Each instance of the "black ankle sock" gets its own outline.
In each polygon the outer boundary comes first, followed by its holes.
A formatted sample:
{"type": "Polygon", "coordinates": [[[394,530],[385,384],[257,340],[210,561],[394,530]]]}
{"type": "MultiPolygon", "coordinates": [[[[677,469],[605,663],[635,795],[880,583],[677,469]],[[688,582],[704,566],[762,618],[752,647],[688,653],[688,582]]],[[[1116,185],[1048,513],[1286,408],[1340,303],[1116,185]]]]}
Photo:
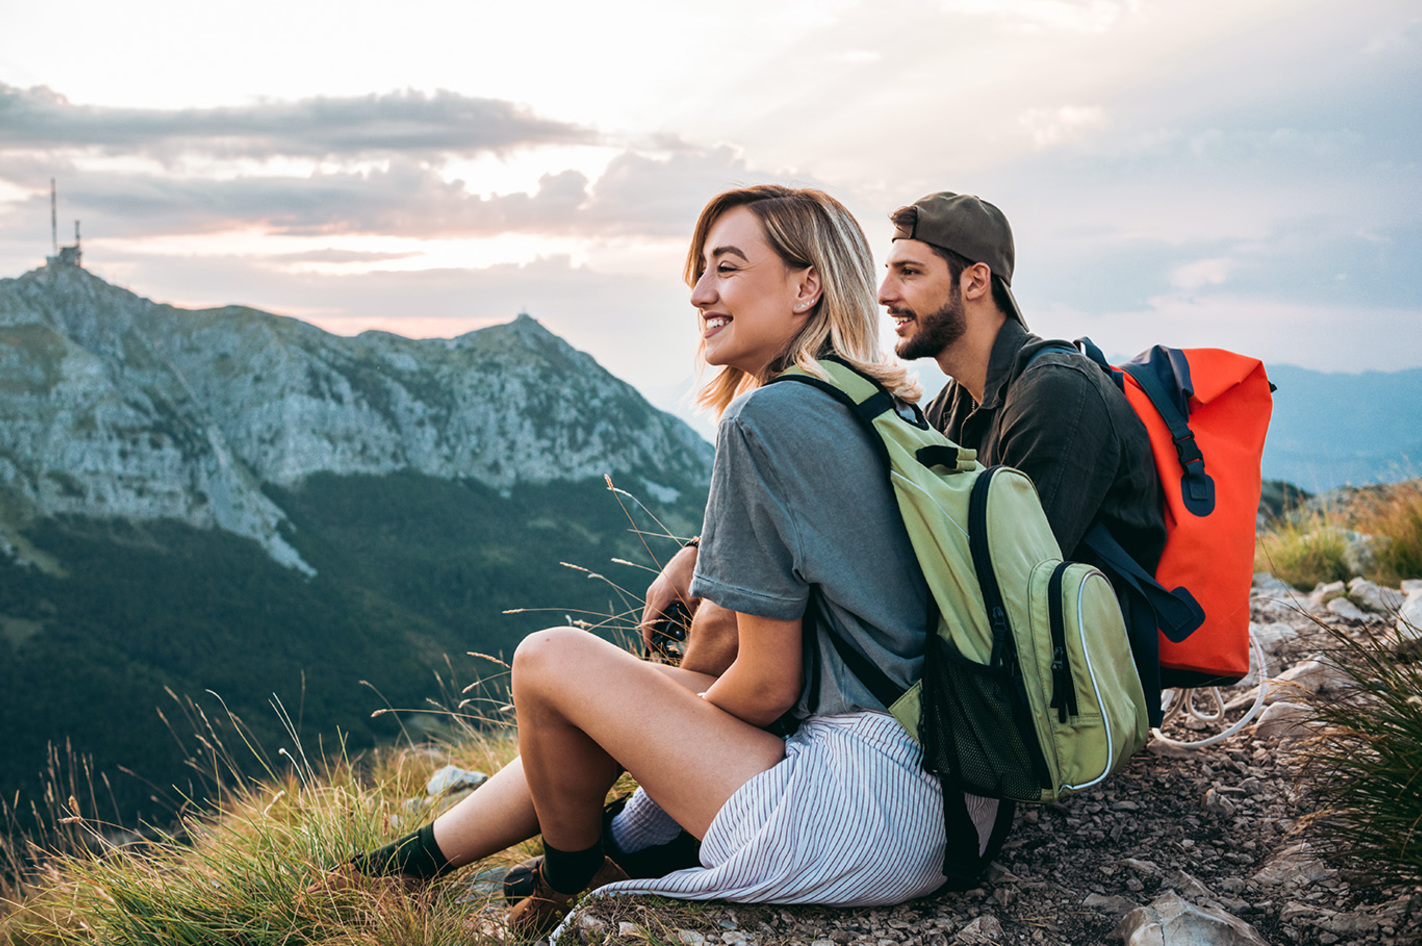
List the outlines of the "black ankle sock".
{"type": "Polygon", "coordinates": [[[604,861],[604,854],[601,841],[586,850],[571,852],[559,850],[544,842],[544,861],[541,869],[543,880],[555,891],[567,894],[577,893],[585,888],[604,861]]]}
{"type": "Polygon", "coordinates": [[[416,831],[374,851],[357,855],[350,860],[359,872],[368,875],[381,875],[398,873],[421,878],[432,878],[446,871],[449,866],[448,860],[435,842],[432,821],[416,831]]]}

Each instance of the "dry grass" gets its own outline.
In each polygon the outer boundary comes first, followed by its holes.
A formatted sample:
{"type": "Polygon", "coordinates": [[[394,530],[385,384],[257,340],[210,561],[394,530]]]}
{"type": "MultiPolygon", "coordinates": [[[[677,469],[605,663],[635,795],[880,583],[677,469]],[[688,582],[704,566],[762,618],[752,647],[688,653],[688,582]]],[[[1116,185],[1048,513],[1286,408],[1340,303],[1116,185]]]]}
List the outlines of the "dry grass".
{"type": "Polygon", "coordinates": [[[1422,576],[1422,479],[1392,485],[1362,488],[1344,493],[1342,498],[1322,509],[1298,510],[1274,520],[1260,534],[1256,548],[1255,569],[1269,572],[1296,587],[1309,590],[1319,583],[1346,580],[1358,574],[1381,584],[1395,586],[1400,580],[1422,576]],[[1362,561],[1350,562],[1347,553],[1351,533],[1372,536],[1371,555],[1362,556],[1362,561]]]}
{"type": "MultiPolygon", "coordinates": [[[[31,837],[6,842],[0,858],[8,878],[0,913],[0,944],[7,946],[69,944],[239,943],[254,944],[450,944],[495,941],[477,925],[482,914],[494,919],[489,930],[502,932],[502,906],[483,912],[494,892],[471,885],[468,873],[433,885],[422,897],[384,897],[369,891],[308,894],[308,885],[353,852],[381,845],[434,817],[450,800],[428,797],[424,787],[433,771],[445,764],[494,772],[517,754],[511,728],[477,729],[458,717],[450,717],[458,740],[380,750],[352,760],[343,751],[313,762],[296,743],[272,759],[246,739],[239,720],[221,729],[244,744],[239,755],[230,752],[213,723],[200,733],[194,766],[218,774],[214,805],[182,812],[169,830],[125,831],[95,818],[92,789],[81,804],[78,793],[65,791],[83,783],[56,764],[51,773],[51,809],[43,819],[44,844],[31,837]],[[249,776],[242,771],[242,762],[257,771],[249,776]]],[[[491,860],[491,868],[505,867],[536,852],[526,844],[491,860]]]]}

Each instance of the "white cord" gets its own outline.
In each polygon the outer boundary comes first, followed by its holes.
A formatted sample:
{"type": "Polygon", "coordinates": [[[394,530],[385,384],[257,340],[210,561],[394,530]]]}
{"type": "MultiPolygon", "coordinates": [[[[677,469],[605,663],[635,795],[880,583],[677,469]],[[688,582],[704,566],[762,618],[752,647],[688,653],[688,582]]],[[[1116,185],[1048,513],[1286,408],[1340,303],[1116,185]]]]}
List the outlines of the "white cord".
{"type": "MultiPolygon", "coordinates": [[[[1224,740],[1239,731],[1256,717],[1262,708],[1268,689],[1268,676],[1266,658],[1262,647],[1251,630],[1249,634],[1254,666],[1258,668],[1258,690],[1252,707],[1237,721],[1221,732],[1197,741],[1183,741],[1174,739],[1163,734],[1160,728],[1152,729],[1153,736],[1164,744],[1179,748],[1202,748],[1224,740]]],[[[1162,695],[1165,699],[1165,714],[1161,725],[1185,711],[1191,718],[1208,723],[1220,722],[1224,716],[1224,701],[1220,688],[1214,686],[1210,691],[1215,708],[1211,714],[1195,708],[1192,691],[1165,690],[1162,695]]]]}

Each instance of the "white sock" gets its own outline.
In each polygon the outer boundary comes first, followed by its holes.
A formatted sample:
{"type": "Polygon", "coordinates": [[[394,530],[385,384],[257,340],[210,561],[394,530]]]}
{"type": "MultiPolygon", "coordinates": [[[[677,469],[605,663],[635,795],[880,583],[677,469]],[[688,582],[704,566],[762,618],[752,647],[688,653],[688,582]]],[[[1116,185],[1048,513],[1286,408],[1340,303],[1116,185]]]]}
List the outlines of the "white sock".
{"type": "Polygon", "coordinates": [[[613,819],[610,825],[611,838],[618,848],[628,853],[667,843],[676,838],[683,828],[663,810],[639,787],[627,801],[625,807],[613,819]]]}

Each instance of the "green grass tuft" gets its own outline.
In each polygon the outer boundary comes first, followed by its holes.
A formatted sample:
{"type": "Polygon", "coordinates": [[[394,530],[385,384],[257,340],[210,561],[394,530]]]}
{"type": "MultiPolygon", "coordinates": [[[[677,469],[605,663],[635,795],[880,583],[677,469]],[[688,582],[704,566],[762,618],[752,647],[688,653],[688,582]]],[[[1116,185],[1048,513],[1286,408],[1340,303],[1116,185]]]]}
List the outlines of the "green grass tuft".
{"type": "Polygon", "coordinates": [[[1330,657],[1353,682],[1342,697],[1315,697],[1316,714],[1327,726],[1307,751],[1303,778],[1327,807],[1316,815],[1315,831],[1329,850],[1363,864],[1368,884],[1389,879],[1412,884],[1422,882],[1422,661],[1416,651],[1416,640],[1408,641],[1396,629],[1378,638],[1357,640],[1344,630],[1323,623],[1335,644],[1330,657]],[[1412,647],[1412,657],[1403,655],[1412,647]]]}

